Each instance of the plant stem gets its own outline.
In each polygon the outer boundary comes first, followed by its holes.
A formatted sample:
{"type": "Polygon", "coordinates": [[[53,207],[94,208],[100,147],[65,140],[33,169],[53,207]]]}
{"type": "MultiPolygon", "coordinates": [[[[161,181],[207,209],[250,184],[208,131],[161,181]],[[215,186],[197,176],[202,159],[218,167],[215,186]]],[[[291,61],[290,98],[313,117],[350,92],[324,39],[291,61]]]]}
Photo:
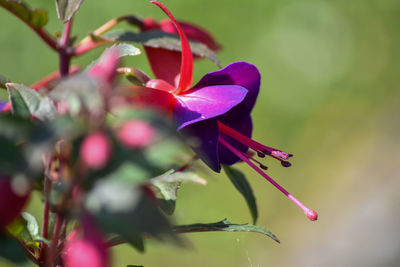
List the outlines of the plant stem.
{"type": "Polygon", "coordinates": [[[71,32],[72,22],[72,17],[66,24],[58,46],[59,57],[60,61],[60,73],[61,77],[66,77],[69,73],[69,69],[71,58],[71,54],[70,52],[71,48],[69,47],[70,43],[69,37],[71,32]]]}
{"type": "Polygon", "coordinates": [[[31,24],[27,21],[13,12],[9,12],[18,18],[23,22],[37,34],[52,50],[57,51],[57,43],[53,37],[44,29],[42,28],[38,28],[31,24]]]}
{"type": "Polygon", "coordinates": [[[126,21],[133,25],[141,26],[143,23],[141,19],[135,16],[131,15],[126,15],[128,16],[123,16],[116,18],[110,20],[91,33],[91,34],[83,39],[79,42],[78,46],[84,45],[90,43],[92,40],[92,36],[100,36],[114,27],[119,23],[123,21],[126,21]]]}
{"type": "Polygon", "coordinates": [[[36,28],[28,24],[27,25],[31,27],[30,28],[34,30],[41,39],[53,50],[57,51],[57,42],[42,28],[36,28]]]}
{"type": "MultiPolygon", "coordinates": [[[[49,179],[48,175],[45,175],[44,182],[44,193],[45,199],[44,204],[43,223],[43,237],[47,239],[48,237],[48,233],[50,209],[49,196],[51,185],[50,179],[49,179]]],[[[43,247],[47,247],[48,246],[44,243],[43,242],[43,247]]]]}
{"type": "Polygon", "coordinates": [[[80,56],[100,46],[115,42],[113,40],[109,40],[95,41],[91,40],[90,42],[80,45],[78,45],[74,48],[72,56],[80,56]]]}
{"type": "MultiPolygon", "coordinates": [[[[52,73],[38,81],[33,84],[32,84],[28,87],[35,90],[38,90],[42,88],[46,88],[49,89],[50,84],[59,79],[60,79],[60,73],[57,69],[57,71],[52,73]]],[[[69,73],[70,75],[80,71],[81,67],[78,65],[72,65],[69,70],[69,73]]]]}
{"type": "Polygon", "coordinates": [[[73,56],[79,56],[96,48],[103,45],[115,42],[112,40],[93,40],[93,36],[94,37],[100,36],[114,27],[121,22],[125,21],[132,25],[137,25],[135,26],[142,27],[143,23],[142,19],[133,15],[127,15],[116,18],[112,19],[101,26],[83,39],[76,45],[74,49],[73,56]]]}
{"type": "Polygon", "coordinates": [[[23,242],[19,241],[16,239],[20,244],[23,248],[25,253],[30,260],[34,263],[38,265],[39,263],[39,262],[36,258],[31,252],[30,250],[23,242]]]}
{"type": "Polygon", "coordinates": [[[53,267],[56,260],[57,247],[59,242],[59,237],[62,229],[63,221],[63,217],[61,214],[57,214],[57,217],[55,223],[54,230],[52,238],[50,247],[49,252],[47,255],[46,263],[45,267],[53,267]]]}

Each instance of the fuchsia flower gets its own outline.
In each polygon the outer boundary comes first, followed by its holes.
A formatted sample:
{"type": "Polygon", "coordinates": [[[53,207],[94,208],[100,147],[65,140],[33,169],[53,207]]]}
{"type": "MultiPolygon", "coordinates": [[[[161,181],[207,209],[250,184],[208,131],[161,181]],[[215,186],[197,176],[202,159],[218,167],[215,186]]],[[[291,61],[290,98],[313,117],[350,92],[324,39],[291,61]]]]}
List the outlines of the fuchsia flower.
{"type": "MultiPolygon", "coordinates": [[[[179,52],[163,49],[161,48],[145,47],[145,51],[151,66],[153,72],[158,79],[164,80],[171,84],[175,84],[175,79],[180,71],[181,53],[179,52]]],[[[213,51],[219,51],[220,46],[207,31],[199,27],[199,26],[183,22],[179,22],[181,28],[187,37],[191,40],[200,42],[213,51]]],[[[178,32],[173,22],[168,19],[158,22],[151,18],[145,18],[141,26],[141,31],[157,30],[161,30],[167,33],[178,35],[178,32]]]]}
{"type": "Polygon", "coordinates": [[[196,85],[192,87],[193,58],[189,44],[184,31],[166,7],[156,1],[150,1],[162,9],[169,17],[176,28],[181,38],[182,52],[180,74],[176,87],[167,81],[158,79],[147,82],[145,87],[135,87],[141,94],[139,101],[160,106],[170,111],[174,120],[178,126],[178,130],[185,135],[197,137],[199,144],[192,147],[201,159],[214,171],[220,172],[220,164],[231,165],[241,160],[245,162],[276,187],[304,211],[310,220],[317,220],[316,212],[306,207],[272,179],[261,169],[267,169],[247,151],[250,147],[262,159],[267,155],[280,161],[284,167],[289,167],[290,163],[286,161],[291,155],[280,150],[265,146],[251,139],[252,126],[251,113],[258,95],[260,83],[260,75],[258,70],[254,65],[244,62],[235,62],[220,70],[206,74],[196,85]]]}

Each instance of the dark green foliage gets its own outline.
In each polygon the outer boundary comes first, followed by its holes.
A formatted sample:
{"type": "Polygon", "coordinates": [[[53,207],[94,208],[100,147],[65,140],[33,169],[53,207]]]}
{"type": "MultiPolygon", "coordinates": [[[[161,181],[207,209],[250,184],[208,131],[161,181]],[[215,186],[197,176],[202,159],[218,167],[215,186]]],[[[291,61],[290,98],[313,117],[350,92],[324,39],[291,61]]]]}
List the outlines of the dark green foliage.
{"type": "Polygon", "coordinates": [[[46,10],[44,9],[32,9],[28,7],[25,3],[20,0],[0,0],[0,6],[1,6],[28,24],[36,28],[41,28],[47,24],[48,20],[48,15],[46,10]]]}
{"type": "Polygon", "coordinates": [[[58,18],[64,23],[65,23],[71,19],[72,17],[78,10],[83,1],[84,0],[56,0],[56,5],[58,18]]]}

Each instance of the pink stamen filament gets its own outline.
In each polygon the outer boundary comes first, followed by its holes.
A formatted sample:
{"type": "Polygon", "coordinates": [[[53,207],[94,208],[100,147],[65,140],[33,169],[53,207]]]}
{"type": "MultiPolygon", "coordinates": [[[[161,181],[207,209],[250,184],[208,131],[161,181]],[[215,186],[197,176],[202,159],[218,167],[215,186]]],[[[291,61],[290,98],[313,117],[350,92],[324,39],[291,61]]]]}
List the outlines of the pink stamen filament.
{"type": "Polygon", "coordinates": [[[150,3],[154,4],[161,8],[171,20],[176,28],[179,34],[181,41],[181,65],[179,81],[178,87],[174,93],[177,94],[183,92],[191,87],[193,79],[193,58],[191,49],[187,38],[184,32],[176,20],[170,12],[164,5],[157,1],[150,1],[150,3]]]}
{"type": "Polygon", "coordinates": [[[218,121],[219,130],[223,133],[230,136],[245,145],[251,148],[257,152],[263,153],[276,159],[283,161],[289,158],[289,154],[286,153],[277,149],[272,148],[261,144],[242,134],[234,130],[228,126],[218,121]],[[277,154],[283,155],[281,156],[283,157],[278,157],[277,154]]]}
{"type": "Polygon", "coordinates": [[[264,172],[248,159],[246,155],[242,152],[238,150],[231,145],[226,141],[223,138],[219,137],[219,142],[227,148],[238,157],[243,161],[245,162],[256,171],[285,195],[297,205],[297,206],[301,208],[310,220],[316,220],[317,216],[316,212],[308,208],[287,191],[274,180],[266,174],[264,172]]]}

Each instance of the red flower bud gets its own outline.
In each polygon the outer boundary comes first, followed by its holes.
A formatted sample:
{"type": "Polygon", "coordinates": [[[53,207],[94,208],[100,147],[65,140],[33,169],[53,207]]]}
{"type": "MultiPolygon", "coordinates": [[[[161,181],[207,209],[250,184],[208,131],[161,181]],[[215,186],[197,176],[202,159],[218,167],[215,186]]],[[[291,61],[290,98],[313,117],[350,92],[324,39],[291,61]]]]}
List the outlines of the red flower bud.
{"type": "Polygon", "coordinates": [[[99,132],[92,133],[87,136],[86,137],[81,145],[80,152],[80,156],[83,163],[89,168],[97,170],[104,168],[110,158],[112,151],[112,146],[111,142],[108,137],[105,133],[99,131],[99,132]]]}
{"type": "Polygon", "coordinates": [[[154,128],[150,124],[142,120],[136,119],[127,122],[122,125],[118,132],[118,136],[121,142],[125,145],[130,148],[136,149],[145,147],[149,145],[154,139],[156,134],[154,128]]]}
{"type": "Polygon", "coordinates": [[[97,63],[88,71],[88,75],[92,77],[100,80],[111,86],[117,74],[116,70],[119,64],[119,50],[115,48],[107,50],[104,54],[103,54],[98,63],[97,63]]]}
{"type": "Polygon", "coordinates": [[[10,223],[21,213],[22,209],[27,201],[29,196],[30,190],[26,187],[26,183],[20,186],[16,183],[12,184],[12,182],[9,178],[4,176],[0,174],[0,230],[2,229],[10,223]]]}
{"type": "Polygon", "coordinates": [[[106,267],[110,265],[110,257],[107,244],[104,240],[101,232],[97,230],[96,226],[89,220],[84,220],[83,225],[83,236],[76,238],[72,238],[72,240],[67,240],[66,244],[63,250],[63,259],[66,267],[79,267],[83,266],[88,267],[106,267]]]}

